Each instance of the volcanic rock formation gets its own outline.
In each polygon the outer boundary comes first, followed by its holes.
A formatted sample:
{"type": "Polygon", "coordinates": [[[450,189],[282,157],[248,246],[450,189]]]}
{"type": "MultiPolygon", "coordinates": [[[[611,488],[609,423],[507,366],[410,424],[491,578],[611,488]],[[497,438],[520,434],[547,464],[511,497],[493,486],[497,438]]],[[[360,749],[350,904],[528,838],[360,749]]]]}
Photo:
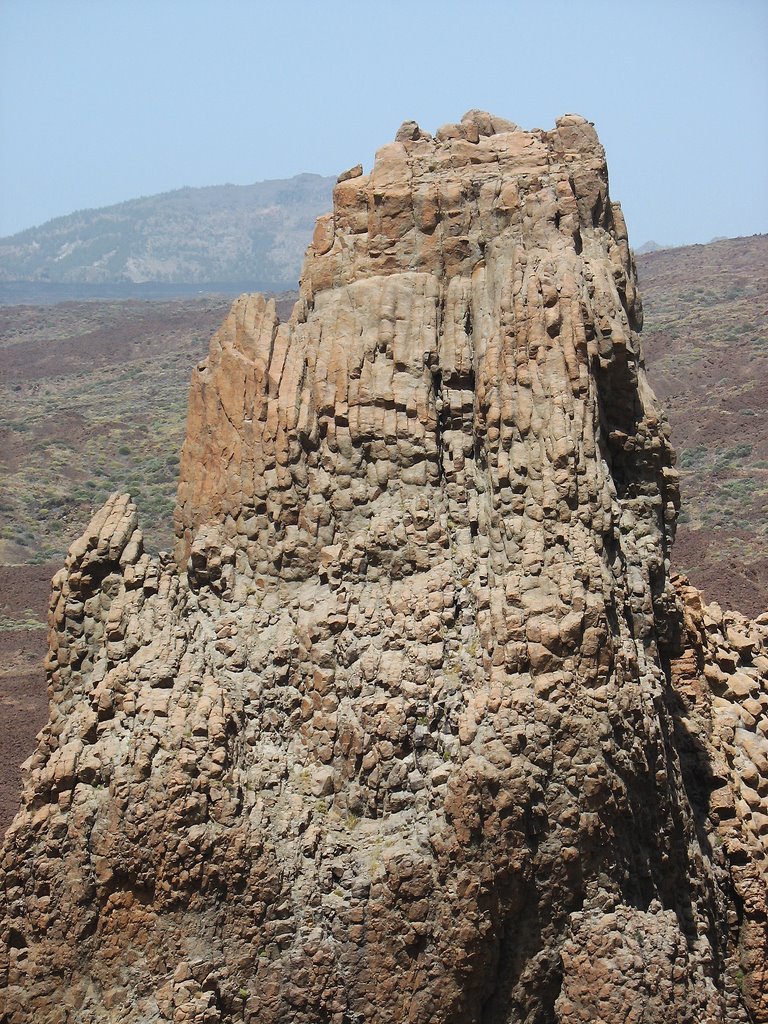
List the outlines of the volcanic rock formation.
{"type": "Polygon", "coordinates": [[[604,153],[589,122],[568,114],[550,131],[527,131],[476,110],[431,137],[408,121],[365,176],[359,167],[339,177],[332,214],[320,219],[304,267],[300,298],[287,324],[259,294],[239,298],[193,377],[178,502],[176,555],[147,556],[131,499],[115,494],[75,544],[53,585],[49,658],[51,717],[27,766],[23,802],[3,848],[3,1019],[11,1024],[103,1021],[283,1024],[766,1021],[767,617],[752,623],[710,607],[667,567],[678,505],[677,472],[662,416],[646,380],[638,337],[642,316],[622,213],[609,199],[604,153]]]}

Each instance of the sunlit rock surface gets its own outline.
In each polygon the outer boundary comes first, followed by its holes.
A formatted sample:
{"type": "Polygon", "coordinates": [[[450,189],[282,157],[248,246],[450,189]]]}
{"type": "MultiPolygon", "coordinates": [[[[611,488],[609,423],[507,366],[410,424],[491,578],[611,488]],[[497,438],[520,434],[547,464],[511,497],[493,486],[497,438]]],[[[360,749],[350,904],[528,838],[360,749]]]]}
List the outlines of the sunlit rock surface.
{"type": "Polygon", "coordinates": [[[669,553],[679,501],[674,459],[661,412],[646,380],[638,336],[642,314],[621,210],[609,200],[604,153],[589,122],[567,114],[552,131],[525,132],[510,122],[474,111],[431,137],[407,121],[365,176],[359,166],[339,177],[332,214],[320,219],[304,265],[300,299],[286,324],[259,294],[239,298],[193,376],[176,517],[177,553],[148,557],[130,498],[115,494],[73,547],[53,586],[49,660],[52,716],[27,767],[23,804],[3,847],[2,1004],[8,1024],[102,1021],[289,1024],[766,1021],[767,618],[753,623],[711,607],[682,579],[669,580],[669,553]]]}

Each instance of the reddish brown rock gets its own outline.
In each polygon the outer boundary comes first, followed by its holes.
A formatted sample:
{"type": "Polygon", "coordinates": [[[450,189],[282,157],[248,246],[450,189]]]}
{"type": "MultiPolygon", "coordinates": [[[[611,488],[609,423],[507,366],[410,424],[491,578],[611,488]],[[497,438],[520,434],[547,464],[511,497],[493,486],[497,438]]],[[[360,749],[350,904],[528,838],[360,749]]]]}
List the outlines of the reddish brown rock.
{"type": "Polygon", "coordinates": [[[175,1021],[480,1023],[495,1021],[764,1020],[766,684],[757,660],[766,654],[766,627],[704,612],[688,590],[683,604],[669,579],[669,554],[678,504],[677,473],[661,413],[646,380],[638,336],[642,318],[623,218],[608,196],[604,154],[589,122],[569,114],[550,132],[531,132],[473,110],[432,139],[410,122],[378,154],[371,174],[343,175],[305,261],[300,299],[286,324],[261,295],[239,298],[193,378],[176,517],[177,560],[144,555],[135,508],[116,494],[71,550],[51,604],[51,719],[27,768],[23,807],[8,834],[3,856],[5,1013],[10,1024],[72,1020],[175,1021]]]}

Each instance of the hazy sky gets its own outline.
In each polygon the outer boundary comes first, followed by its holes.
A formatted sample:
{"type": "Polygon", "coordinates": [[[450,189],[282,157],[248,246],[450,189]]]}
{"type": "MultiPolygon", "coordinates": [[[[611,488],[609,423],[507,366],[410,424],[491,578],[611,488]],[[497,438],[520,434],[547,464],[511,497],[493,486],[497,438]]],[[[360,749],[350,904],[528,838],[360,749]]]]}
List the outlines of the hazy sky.
{"type": "Polygon", "coordinates": [[[528,128],[549,128],[563,112],[579,112],[594,122],[608,154],[612,196],[623,204],[633,245],[652,239],[673,245],[768,231],[768,0],[566,0],[375,0],[21,0],[0,0],[0,236],[70,212],[188,185],[245,183],[309,171],[332,175],[360,161],[370,169],[376,148],[392,138],[402,120],[414,118],[430,132],[473,107],[488,109],[528,128]]]}

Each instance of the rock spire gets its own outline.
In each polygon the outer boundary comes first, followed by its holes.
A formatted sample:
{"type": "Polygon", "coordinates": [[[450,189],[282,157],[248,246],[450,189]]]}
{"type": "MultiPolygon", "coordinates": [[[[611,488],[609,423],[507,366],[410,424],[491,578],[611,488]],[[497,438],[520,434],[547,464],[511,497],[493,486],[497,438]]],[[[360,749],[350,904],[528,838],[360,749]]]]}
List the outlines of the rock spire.
{"type": "Polygon", "coordinates": [[[8,1024],[100,1021],[283,1024],[489,1024],[493,1022],[766,1021],[766,816],[768,618],[752,623],[710,606],[668,567],[680,495],[665,422],[646,379],[639,340],[642,312],[621,209],[609,199],[605,156],[590,122],[568,114],[550,131],[527,131],[481,111],[430,135],[406,121],[366,175],[359,166],[341,176],[305,260],[299,301],[285,324],[260,294],[238,299],[193,376],[177,506],[175,557],[146,555],[130,497],[115,494],[72,548],[52,590],[49,660],[51,716],[27,765],[22,807],[7,836],[1,864],[5,901],[0,969],[8,1024]]]}

